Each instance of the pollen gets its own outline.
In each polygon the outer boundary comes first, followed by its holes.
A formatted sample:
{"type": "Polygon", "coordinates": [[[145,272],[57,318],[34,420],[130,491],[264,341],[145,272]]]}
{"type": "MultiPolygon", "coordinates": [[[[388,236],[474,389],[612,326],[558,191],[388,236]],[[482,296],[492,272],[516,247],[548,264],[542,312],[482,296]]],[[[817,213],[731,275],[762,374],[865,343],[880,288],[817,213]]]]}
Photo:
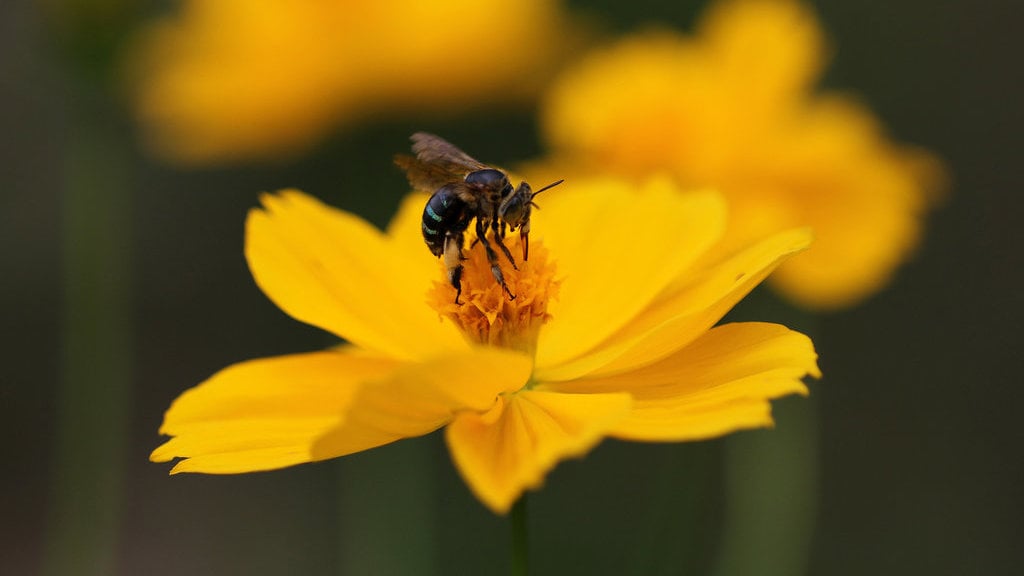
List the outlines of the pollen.
{"type": "Polygon", "coordinates": [[[509,298],[495,279],[483,245],[479,242],[472,244],[468,239],[464,251],[461,304],[454,304],[456,289],[448,282],[443,263],[439,265],[439,276],[428,293],[428,302],[442,316],[450,320],[473,342],[493,346],[519,350],[532,354],[535,350],[540,327],[551,318],[547,312],[548,302],[558,296],[559,281],[556,277],[556,268],[542,242],[534,239],[529,245],[529,261],[523,261],[519,234],[509,234],[504,241],[516,263],[516,270],[496,245],[499,258],[498,263],[514,299],[509,298]]]}

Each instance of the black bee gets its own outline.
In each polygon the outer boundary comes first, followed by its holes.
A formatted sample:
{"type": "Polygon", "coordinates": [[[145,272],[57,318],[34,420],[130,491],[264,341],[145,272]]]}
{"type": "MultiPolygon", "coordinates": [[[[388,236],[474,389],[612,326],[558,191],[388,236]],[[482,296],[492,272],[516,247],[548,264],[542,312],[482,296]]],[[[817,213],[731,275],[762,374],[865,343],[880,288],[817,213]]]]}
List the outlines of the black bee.
{"type": "Polygon", "coordinates": [[[397,155],[394,162],[404,170],[411,185],[416,189],[433,193],[425,205],[422,220],[422,230],[425,242],[433,255],[444,258],[449,280],[456,291],[455,303],[460,304],[464,235],[472,220],[476,219],[474,244],[478,241],[484,246],[493,276],[511,300],[516,297],[508,288],[498,262],[499,258],[486,236],[489,228],[493,239],[514,268],[518,269],[510,252],[503,242],[507,230],[519,229],[523,251],[523,261],[527,260],[531,208],[536,206],[532,200],[538,193],[564,182],[560,180],[534,192],[525,181],[514,189],[504,172],[475,160],[447,141],[435,135],[419,132],[411,136],[414,156],[397,155]]]}

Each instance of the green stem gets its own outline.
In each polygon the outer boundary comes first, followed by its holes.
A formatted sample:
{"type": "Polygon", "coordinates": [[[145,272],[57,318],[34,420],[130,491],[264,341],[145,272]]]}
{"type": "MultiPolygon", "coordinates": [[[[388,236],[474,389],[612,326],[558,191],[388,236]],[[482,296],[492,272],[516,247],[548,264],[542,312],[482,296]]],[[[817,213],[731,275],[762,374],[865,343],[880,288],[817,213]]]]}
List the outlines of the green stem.
{"type": "Polygon", "coordinates": [[[727,506],[724,537],[715,573],[719,576],[791,576],[805,573],[816,512],[817,496],[817,412],[813,399],[789,398],[776,403],[775,412],[778,427],[770,431],[749,432],[728,439],[725,449],[726,487],[727,506]]]}
{"type": "MultiPolygon", "coordinates": [[[[819,425],[816,401],[813,395],[809,398],[789,397],[773,402],[774,429],[741,433],[728,438],[724,441],[725,507],[722,538],[712,575],[717,576],[796,576],[805,573],[817,514],[818,494],[818,443],[819,425]]],[[[764,290],[754,293],[732,311],[727,318],[732,321],[755,319],[780,323],[813,337],[818,334],[818,319],[808,312],[794,308],[764,290]]]]}
{"type": "Polygon", "coordinates": [[[423,437],[408,439],[383,447],[347,457],[339,461],[341,518],[340,525],[342,574],[437,574],[439,568],[437,487],[435,481],[439,439],[436,434],[423,437]]]}
{"type": "Polygon", "coordinates": [[[132,348],[130,281],[130,245],[131,189],[128,179],[128,159],[122,136],[111,125],[109,110],[98,101],[102,96],[85,97],[82,89],[73,103],[64,169],[63,214],[64,302],[61,378],[58,390],[50,517],[44,574],[115,574],[128,427],[132,348]]]}
{"type": "Polygon", "coordinates": [[[528,537],[527,514],[527,496],[524,492],[511,510],[511,572],[513,576],[526,576],[528,572],[528,537]]]}

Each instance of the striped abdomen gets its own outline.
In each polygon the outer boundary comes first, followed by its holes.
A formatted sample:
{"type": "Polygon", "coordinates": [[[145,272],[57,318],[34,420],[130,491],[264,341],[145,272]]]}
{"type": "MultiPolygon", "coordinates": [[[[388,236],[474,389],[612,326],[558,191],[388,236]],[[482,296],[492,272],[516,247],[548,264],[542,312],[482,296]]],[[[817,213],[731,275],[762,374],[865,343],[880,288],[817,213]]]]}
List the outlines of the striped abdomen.
{"type": "Polygon", "coordinates": [[[437,190],[426,203],[423,214],[421,226],[424,239],[431,252],[436,256],[440,256],[444,251],[445,240],[446,236],[460,236],[467,228],[472,216],[467,209],[467,204],[457,196],[452,185],[445,185],[437,190]]]}

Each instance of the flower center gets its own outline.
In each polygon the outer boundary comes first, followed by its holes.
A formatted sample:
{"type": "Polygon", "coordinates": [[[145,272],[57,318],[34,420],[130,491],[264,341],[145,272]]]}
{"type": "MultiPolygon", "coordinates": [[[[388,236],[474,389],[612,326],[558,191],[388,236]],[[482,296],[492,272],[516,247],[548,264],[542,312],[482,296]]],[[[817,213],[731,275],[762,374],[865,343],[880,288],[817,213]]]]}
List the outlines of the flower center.
{"type": "Polygon", "coordinates": [[[504,242],[515,259],[518,270],[514,269],[494,241],[489,239],[499,258],[498,262],[509,290],[516,296],[513,300],[509,298],[494,277],[483,244],[478,242],[474,245],[467,239],[463,262],[461,304],[455,304],[456,290],[447,279],[448,275],[441,260],[441,277],[428,292],[428,304],[459,327],[466,336],[478,343],[534,353],[539,329],[551,316],[546,312],[549,299],[557,297],[559,281],[555,279],[555,266],[542,242],[534,241],[529,244],[529,261],[523,261],[519,235],[515,233],[507,236],[504,242]]]}

